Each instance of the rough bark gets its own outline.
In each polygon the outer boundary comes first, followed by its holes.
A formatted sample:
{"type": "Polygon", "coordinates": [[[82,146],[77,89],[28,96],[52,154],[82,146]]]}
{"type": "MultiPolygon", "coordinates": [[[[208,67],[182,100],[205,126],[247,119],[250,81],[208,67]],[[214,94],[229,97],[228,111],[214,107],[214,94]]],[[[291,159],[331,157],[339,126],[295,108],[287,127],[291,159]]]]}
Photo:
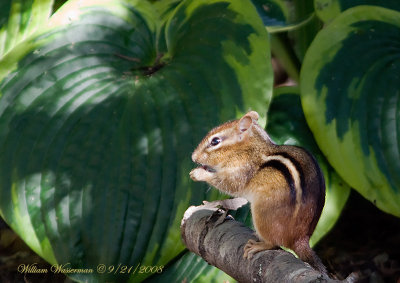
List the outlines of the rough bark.
{"type": "Polygon", "coordinates": [[[227,206],[231,209],[235,209],[244,204],[230,202],[226,203],[220,201],[218,202],[210,203],[200,206],[192,206],[186,211],[181,224],[181,232],[184,243],[189,250],[200,256],[210,264],[222,270],[235,279],[240,282],[338,282],[331,279],[325,274],[320,273],[307,264],[303,262],[290,253],[280,249],[263,251],[256,254],[249,260],[243,258],[243,249],[245,245],[250,238],[257,239],[253,231],[241,223],[236,221],[223,210],[217,207],[227,206]]]}

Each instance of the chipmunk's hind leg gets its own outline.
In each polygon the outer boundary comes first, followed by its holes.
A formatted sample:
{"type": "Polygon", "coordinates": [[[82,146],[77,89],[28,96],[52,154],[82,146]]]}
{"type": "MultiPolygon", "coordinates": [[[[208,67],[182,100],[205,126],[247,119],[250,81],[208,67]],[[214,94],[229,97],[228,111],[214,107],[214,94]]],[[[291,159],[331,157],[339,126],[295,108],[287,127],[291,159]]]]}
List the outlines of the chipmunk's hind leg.
{"type": "Polygon", "coordinates": [[[272,244],[261,240],[262,241],[257,241],[253,239],[249,239],[244,248],[244,253],[243,257],[248,259],[252,258],[254,254],[264,250],[267,250],[275,248],[276,246],[272,244]]]}

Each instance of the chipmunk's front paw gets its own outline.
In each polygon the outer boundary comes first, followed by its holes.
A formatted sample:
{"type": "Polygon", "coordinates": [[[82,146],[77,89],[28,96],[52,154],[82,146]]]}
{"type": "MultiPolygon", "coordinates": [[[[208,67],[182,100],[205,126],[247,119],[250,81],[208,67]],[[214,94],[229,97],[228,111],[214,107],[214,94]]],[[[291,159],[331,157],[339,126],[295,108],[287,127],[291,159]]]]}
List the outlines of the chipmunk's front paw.
{"type": "Polygon", "coordinates": [[[199,167],[192,170],[191,170],[190,174],[190,178],[195,181],[206,181],[204,182],[210,181],[213,177],[215,172],[204,169],[204,165],[203,167],[199,167]]]}
{"type": "Polygon", "coordinates": [[[257,253],[261,251],[270,249],[274,248],[274,245],[271,244],[263,241],[258,241],[251,239],[249,239],[244,248],[244,253],[243,257],[249,259],[251,259],[255,253],[257,253]]]}

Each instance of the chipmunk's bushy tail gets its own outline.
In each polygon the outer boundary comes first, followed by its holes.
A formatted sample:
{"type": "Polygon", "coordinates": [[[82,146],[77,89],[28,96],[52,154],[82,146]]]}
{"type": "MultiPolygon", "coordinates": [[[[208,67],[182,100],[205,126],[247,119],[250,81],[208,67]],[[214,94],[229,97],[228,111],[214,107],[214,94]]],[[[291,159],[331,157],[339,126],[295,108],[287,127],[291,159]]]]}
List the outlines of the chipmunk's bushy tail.
{"type": "Polygon", "coordinates": [[[314,268],[318,271],[324,274],[327,274],[327,270],[321,260],[317,255],[311,248],[309,244],[309,240],[307,237],[306,239],[302,239],[297,241],[293,247],[293,251],[298,255],[300,259],[308,263],[314,268]]]}

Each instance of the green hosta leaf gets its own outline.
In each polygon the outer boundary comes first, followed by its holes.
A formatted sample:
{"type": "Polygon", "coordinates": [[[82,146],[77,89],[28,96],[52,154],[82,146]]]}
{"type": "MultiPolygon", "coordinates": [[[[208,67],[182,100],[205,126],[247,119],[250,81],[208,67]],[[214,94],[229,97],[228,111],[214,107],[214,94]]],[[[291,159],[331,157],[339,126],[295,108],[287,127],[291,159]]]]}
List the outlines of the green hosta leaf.
{"type": "Polygon", "coordinates": [[[289,8],[285,5],[284,1],[264,0],[252,0],[252,2],[257,9],[258,12],[263,21],[264,25],[268,27],[281,27],[286,26],[289,18],[289,8]]]}
{"type": "Polygon", "coordinates": [[[231,282],[233,279],[222,271],[215,267],[209,264],[205,261],[199,256],[195,254],[190,252],[186,252],[175,262],[170,266],[167,267],[163,272],[152,277],[145,281],[149,283],[166,282],[189,282],[193,283],[214,282],[216,283],[221,282],[231,282]]]}
{"type": "Polygon", "coordinates": [[[165,27],[165,36],[157,36],[162,21],[148,1],[79,0],[67,2],[50,20],[48,28],[38,35],[26,40],[8,53],[0,70],[0,213],[17,233],[40,255],[52,263],[69,264],[68,268],[93,268],[93,274],[69,274],[76,280],[97,282],[106,281],[140,281],[151,274],[130,274],[118,272],[117,267],[164,265],[183,250],[179,226],[183,213],[190,204],[198,204],[204,199],[219,195],[212,189],[209,193],[207,187],[190,181],[188,174],[193,166],[190,157],[194,147],[211,127],[242,114],[250,108],[260,111],[268,106],[272,85],[272,71],[270,65],[268,38],[264,27],[253,6],[247,1],[228,2],[221,0],[184,0],[171,15],[165,27]],[[102,275],[96,271],[100,263],[109,268],[102,275]],[[165,54],[156,53],[159,45],[165,46],[165,54]]]}
{"type": "Polygon", "coordinates": [[[288,0],[290,1],[278,0],[251,0],[258,12],[269,32],[279,32],[297,29],[311,21],[314,17],[313,0],[300,1],[288,0]]]}
{"type": "Polygon", "coordinates": [[[316,12],[318,16],[322,21],[326,22],[330,22],[342,12],[350,8],[360,5],[371,5],[378,6],[395,10],[400,11],[400,1],[396,0],[384,0],[386,1],[378,0],[314,0],[314,4],[316,12]]]}
{"type": "Polygon", "coordinates": [[[290,77],[296,81],[299,81],[299,69],[306,50],[320,28],[320,22],[314,12],[313,0],[299,1],[265,0],[252,0],[267,29],[271,33],[271,45],[272,53],[278,60],[290,77]],[[288,37],[289,37],[291,44],[288,44],[288,37]]]}
{"type": "Polygon", "coordinates": [[[329,164],[322,153],[319,149],[309,128],[306,122],[301,105],[298,87],[283,87],[275,90],[274,97],[268,112],[268,122],[266,130],[274,141],[280,144],[296,145],[304,147],[308,150],[316,157],[321,168],[324,174],[326,186],[326,202],[320,219],[311,239],[311,243],[314,244],[330,231],[336,222],[347,200],[350,193],[350,187],[343,181],[329,164]]]}
{"type": "Polygon", "coordinates": [[[305,1],[295,1],[295,5],[294,10],[295,11],[294,19],[302,22],[296,28],[289,31],[288,35],[291,40],[293,48],[300,62],[302,62],[304,58],[306,51],[317,33],[321,28],[321,24],[320,20],[316,17],[312,0],[305,1]]]}
{"type": "Polygon", "coordinates": [[[168,19],[173,12],[174,14],[174,12],[177,7],[183,0],[162,0],[160,1],[155,1],[153,4],[155,8],[158,12],[161,18],[164,19],[168,19]]]}
{"type": "Polygon", "coordinates": [[[0,59],[16,45],[34,32],[43,28],[47,22],[49,16],[50,16],[52,8],[53,0],[0,0],[0,59]]]}
{"type": "Polygon", "coordinates": [[[365,197],[374,203],[381,209],[392,214],[400,216],[400,126],[400,95],[399,91],[400,87],[400,12],[371,6],[361,6],[347,10],[333,21],[327,28],[320,32],[307,53],[301,73],[301,86],[302,102],[306,117],[320,147],[332,165],[347,183],[356,189],[365,197]]]}

